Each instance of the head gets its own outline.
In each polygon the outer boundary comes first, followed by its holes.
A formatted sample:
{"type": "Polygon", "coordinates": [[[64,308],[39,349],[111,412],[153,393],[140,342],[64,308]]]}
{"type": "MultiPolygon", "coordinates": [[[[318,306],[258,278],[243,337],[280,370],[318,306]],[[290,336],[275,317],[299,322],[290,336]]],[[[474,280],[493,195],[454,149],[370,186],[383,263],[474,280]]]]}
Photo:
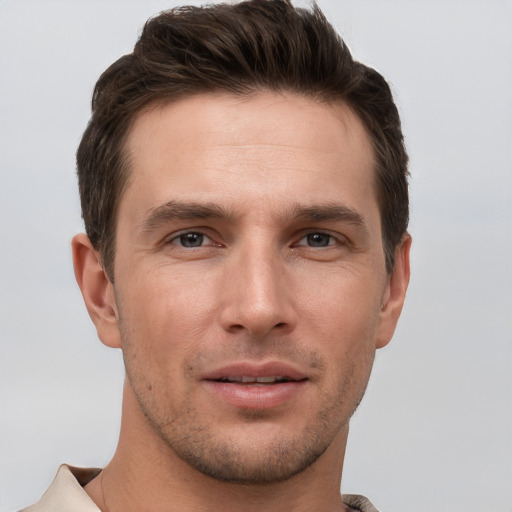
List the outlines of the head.
{"type": "Polygon", "coordinates": [[[408,262],[406,161],[398,115],[385,81],[374,71],[352,60],[349,51],[316,7],[312,12],[294,9],[288,1],[254,1],[203,8],[184,8],[161,14],[147,23],[133,53],[120,59],[103,74],[94,90],[93,115],[77,154],[84,217],[89,238],[79,237],[74,241],[75,273],[101,340],[109,346],[122,348],[127,372],[124,413],[141,446],[161,461],[166,453],[174,462],[215,478],[245,484],[270,483],[289,479],[327,457],[339,462],[350,419],[366,388],[375,351],[390,340],[400,313],[409,276],[408,262]]]}
{"type": "Polygon", "coordinates": [[[294,8],[288,0],[254,0],[232,4],[222,4],[205,7],[183,7],[162,13],[147,22],[133,52],[120,58],[103,73],[95,87],[92,103],[92,116],[77,152],[77,164],[83,217],[88,237],[99,254],[109,278],[113,281],[118,206],[130,174],[130,163],[125,148],[126,138],[137,116],[151,105],[168,103],[202,93],[224,92],[242,96],[250,96],[262,91],[289,92],[331,104],[344,103],[354,111],[363,123],[370,138],[374,154],[374,179],[382,220],[382,234],[386,268],[389,273],[393,268],[395,250],[406,232],[408,221],[407,156],[403,141],[399,116],[388,85],[379,73],[353,59],[348,48],[315,5],[312,11],[294,8]]]}

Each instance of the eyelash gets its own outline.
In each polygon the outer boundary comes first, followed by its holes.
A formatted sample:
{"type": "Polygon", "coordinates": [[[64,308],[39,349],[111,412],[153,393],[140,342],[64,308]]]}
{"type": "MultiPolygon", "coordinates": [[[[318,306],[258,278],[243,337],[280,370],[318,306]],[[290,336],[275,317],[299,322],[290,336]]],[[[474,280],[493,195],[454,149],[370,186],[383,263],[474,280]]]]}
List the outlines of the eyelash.
{"type": "MultiPolygon", "coordinates": [[[[322,231],[312,231],[301,237],[293,246],[313,248],[322,248],[333,247],[331,246],[342,244],[340,239],[329,233],[322,231]],[[300,243],[304,240],[311,242],[311,238],[316,236],[317,237],[327,238],[327,243],[324,245],[310,245],[307,243],[304,244],[300,243]]],[[[170,239],[167,243],[169,244],[178,245],[183,248],[188,249],[193,249],[203,247],[205,246],[204,239],[214,242],[213,240],[201,231],[187,231],[179,234],[170,239]],[[200,237],[200,245],[190,246],[185,245],[188,236],[189,240],[194,236],[200,237]]],[[[216,246],[220,248],[221,244],[214,243],[210,244],[207,246],[216,246]]]]}
{"type": "MultiPolygon", "coordinates": [[[[186,249],[192,249],[202,247],[204,247],[203,243],[197,246],[187,246],[183,244],[187,237],[191,237],[191,236],[195,235],[201,238],[201,243],[206,239],[212,241],[210,237],[200,231],[186,231],[188,232],[183,232],[176,236],[175,236],[166,243],[170,244],[179,245],[186,249]],[[181,243],[176,243],[177,240],[181,243]]],[[[220,244],[215,244],[214,242],[213,246],[220,246],[220,244]]]]}
{"type": "Polygon", "coordinates": [[[301,238],[298,243],[294,244],[296,246],[305,246],[311,248],[323,248],[330,247],[334,245],[339,244],[339,240],[335,236],[325,232],[321,231],[316,231],[308,233],[301,238]],[[304,244],[300,244],[301,240],[306,240],[311,243],[311,237],[316,237],[327,238],[327,245],[309,245],[308,243],[304,244]]]}

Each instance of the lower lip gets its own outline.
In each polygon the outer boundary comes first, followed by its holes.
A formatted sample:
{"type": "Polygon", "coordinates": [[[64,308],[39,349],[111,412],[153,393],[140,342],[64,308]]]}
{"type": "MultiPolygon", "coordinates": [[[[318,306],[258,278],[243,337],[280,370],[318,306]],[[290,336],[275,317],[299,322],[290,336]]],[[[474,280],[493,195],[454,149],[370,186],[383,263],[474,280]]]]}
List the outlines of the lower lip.
{"type": "Polygon", "coordinates": [[[276,407],[289,401],[302,390],[307,381],[304,380],[266,385],[258,385],[242,384],[214,381],[203,381],[211,392],[222,400],[230,404],[240,408],[256,410],[268,409],[276,407]]]}

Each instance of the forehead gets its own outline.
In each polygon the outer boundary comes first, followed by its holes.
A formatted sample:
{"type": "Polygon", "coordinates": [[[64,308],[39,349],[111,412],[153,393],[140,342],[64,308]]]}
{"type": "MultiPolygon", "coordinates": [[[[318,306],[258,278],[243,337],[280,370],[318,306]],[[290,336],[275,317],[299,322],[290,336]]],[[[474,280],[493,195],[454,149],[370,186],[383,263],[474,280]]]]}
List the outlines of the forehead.
{"type": "Polygon", "coordinates": [[[138,115],[127,137],[126,146],[130,164],[130,177],[125,195],[149,209],[171,200],[217,201],[226,200],[236,203],[242,208],[248,204],[277,208],[288,200],[295,203],[352,202],[375,197],[373,189],[373,149],[363,124],[347,105],[323,103],[303,96],[267,92],[245,97],[223,94],[198,95],[168,104],[155,106],[138,115]]]}

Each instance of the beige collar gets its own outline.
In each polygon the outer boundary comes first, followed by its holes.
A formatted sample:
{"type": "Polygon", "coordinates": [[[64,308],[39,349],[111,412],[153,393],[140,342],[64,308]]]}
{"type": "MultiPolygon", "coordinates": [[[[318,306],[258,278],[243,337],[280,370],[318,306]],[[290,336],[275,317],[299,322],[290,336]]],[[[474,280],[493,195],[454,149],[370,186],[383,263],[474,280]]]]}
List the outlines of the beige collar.
{"type": "Polygon", "coordinates": [[[101,469],[87,469],[74,467],[63,464],[60,467],[54,480],[49,488],[39,501],[35,504],[24,509],[19,512],[67,512],[71,509],[75,512],[101,512],[83,489],[84,484],[85,485],[100,473],[101,469]]]}
{"type": "MultiPolygon", "coordinates": [[[[47,491],[37,503],[24,509],[19,512],[67,512],[71,509],[75,512],[101,512],[85,491],[82,488],[100,473],[102,469],[92,468],[79,468],[63,464],[61,465],[53,482],[47,491]]],[[[360,512],[379,512],[368,499],[359,495],[342,495],[342,502],[360,512]]]]}

